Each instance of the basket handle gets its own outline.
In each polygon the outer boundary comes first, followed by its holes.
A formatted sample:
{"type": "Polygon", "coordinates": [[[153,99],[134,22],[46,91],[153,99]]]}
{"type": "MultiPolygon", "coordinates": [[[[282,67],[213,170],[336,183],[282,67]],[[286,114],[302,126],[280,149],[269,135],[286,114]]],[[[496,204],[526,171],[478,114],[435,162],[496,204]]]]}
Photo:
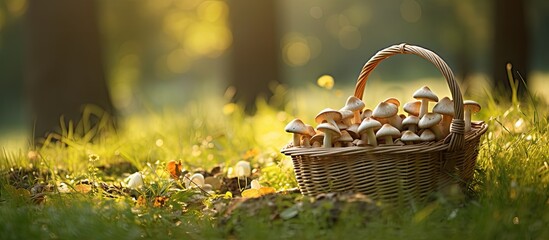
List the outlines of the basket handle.
{"type": "Polygon", "coordinates": [[[363,67],[358,78],[354,93],[355,97],[362,99],[366,83],[369,75],[377,66],[381,61],[398,54],[414,54],[423,58],[429,61],[435,65],[446,79],[448,85],[454,102],[454,110],[455,112],[450,129],[450,134],[445,138],[445,143],[449,143],[449,151],[462,150],[464,143],[463,98],[459,87],[452,71],[446,63],[435,53],[427,49],[403,43],[398,45],[394,45],[379,51],[371,58],[368,61],[363,67]]]}

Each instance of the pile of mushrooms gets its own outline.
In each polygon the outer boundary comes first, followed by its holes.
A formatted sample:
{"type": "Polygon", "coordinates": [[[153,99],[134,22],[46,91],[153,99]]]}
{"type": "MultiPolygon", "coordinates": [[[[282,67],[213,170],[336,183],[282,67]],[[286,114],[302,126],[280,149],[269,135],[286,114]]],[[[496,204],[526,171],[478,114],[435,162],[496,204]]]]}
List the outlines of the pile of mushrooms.
{"type": "MultiPolygon", "coordinates": [[[[293,134],[292,147],[338,147],[392,145],[407,145],[440,140],[445,138],[450,132],[450,125],[454,115],[454,101],[447,97],[440,99],[425,85],[412,95],[416,100],[404,104],[401,109],[408,114],[399,114],[400,102],[397,98],[389,98],[379,103],[373,110],[365,109],[364,102],[352,95],[348,98],[345,105],[339,110],[328,108],[324,109],[315,117],[316,129],[299,119],[294,119],[285,127],[285,131],[293,134]],[[436,102],[433,108],[429,112],[429,102],[436,102]]],[[[464,109],[465,132],[471,131],[471,115],[479,111],[481,107],[477,102],[470,100],[464,100],[464,109]]]]}

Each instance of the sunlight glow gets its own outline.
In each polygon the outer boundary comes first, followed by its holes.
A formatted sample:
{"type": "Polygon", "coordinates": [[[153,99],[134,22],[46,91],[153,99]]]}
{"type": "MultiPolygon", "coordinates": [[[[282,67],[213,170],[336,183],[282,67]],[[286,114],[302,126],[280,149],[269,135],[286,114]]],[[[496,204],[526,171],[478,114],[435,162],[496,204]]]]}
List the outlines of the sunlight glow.
{"type": "Polygon", "coordinates": [[[421,7],[417,1],[413,0],[403,0],[400,6],[401,17],[406,21],[410,23],[414,23],[420,20],[421,19],[422,11],[421,7]]]}

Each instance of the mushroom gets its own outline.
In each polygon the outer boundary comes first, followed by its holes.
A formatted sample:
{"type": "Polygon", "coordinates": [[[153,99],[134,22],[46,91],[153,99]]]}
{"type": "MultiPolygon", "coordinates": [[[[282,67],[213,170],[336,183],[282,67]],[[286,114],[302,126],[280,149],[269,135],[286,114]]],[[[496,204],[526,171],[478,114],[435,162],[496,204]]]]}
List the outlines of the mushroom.
{"type": "Polygon", "coordinates": [[[416,133],[409,130],[407,130],[403,132],[401,137],[400,140],[406,144],[408,145],[417,142],[421,141],[420,136],[419,137],[416,133]]]}
{"type": "Polygon", "coordinates": [[[185,187],[187,188],[200,187],[204,186],[205,181],[203,175],[199,173],[195,173],[194,175],[187,179],[187,178],[184,179],[185,187]]]}
{"type": "Polygon", "coordinates": [[[430,101],[434,102],[438,102],[438,97],[426,86],[424,86],[416,91],[413,95],[414,99],[421,100],[421,104],[419,113],[419,117],[422,118],[428,111],[428,106],[430,101]]]}
{"type": "Polygon", "coordinates": [[[333,138],[341,136],[341,132],[340,131],[336,126],[331,124],[327,122],[322,122],[317,126],[317,130],[320,131],[324,133],[323,143],[323,147],[327,148],[332,147],[332,140],[333,138]]]}
{"type": "Polygon", "coordinates": [[[472,113],[474,113],[479,112],[481,108],[480,104],[472,100],[465,100],[464,103],[464,114],[465,128],[465,132],[469,132],[471,129],[471,117],[472,113]]]}
{"type": "Polygon", "coordinates": [[[251,167],[249,162],[247,161],[240,161],[236,163],[235,169],[236,177],[247,177],[251,175],[251,167]]]}
{"type": "Polygon", "coordinates": [[[358,128],[358,132],[361,136],[361,140],[362,140],[364,144],[369,144],[373,146],[377,146],[377,141],[376,136],[373,131],[378,129],[382,126],[380,122],[372,118],[368,117],[363,120],[358,128]]]}
{"type": "Polygon", "coordinates": [[[377,138],[381,138],[385,139],[385,144],[389,145],[393,145],[393,138],[397,138],[401,136],[401,135],[400,131],[396,128],[389,124],[385,124],[377,131],[376,136],[377,138]]]}
{"type": "Polygon", "coordinates": [[[366,111],[365,109],[361,115],[361,118],[362,120],[368,117],[371,117],[372,115],[372,110],[370,109],[366,109],[366,111]]]}
{"type": "Polygon", "coordinates": [[[419,120],[419,118],[418,117],[414,115],[409,115],[411,116],[406,117],[402,122],[403,129],[407,129],[415,133],[416,131],[417,133],[417,127],[419,120]]]}
{"type": "Polygon", "coordinates": [[[307,134],[309,131],[305,124],[299,119],[296,118],[290,122],[286,125],[285,130],[286,132],[293,133],[293,146],[295,147],[299,147],[300,145],[300,141],[301,135],[307,134]]]}
{"type": "Polygon", "coordinates": [[[451,101],[448,97],[444,97],[434,106],[432,111],[435,113],[438,113],[442,115],[442,119],[441,123],[442,131],[443,136],[447,136],[449,134],[450,126],[452,119],[454,116],[454,104],[452,99],[451,101]]]}
{"type": "Polygon", "coordinates": [[[335,139],[336,140],[335,145],[337,147],[344,147],[351,146],[354,139],[351,136],[346,130],[342,130],[341,132],[341,136],[335,139]]]}
{"type": "Polygon", "coordinates": [[[374,109],[372,114],[373,118],[377,119],[380,123],[388,123],[392,125],[398,129],[402,129],[402,120],[398,114],[398,107],[395,105],[390,103],[384,102],[380,102],[374,109]]]}
{"type": "Polygon", "coordinates": [[[348,126],[352,125],[352,121],[354,116],[354,112],[343,108],[338,111],[340,112],[342,116],[342,120],[340,121],[344,122],[342,123],[348,126]]]}
{"type": "Polygon", "coordinates": [[[430,141],[434,141],[436,138],[435,134],[429,129],[425,129],[420,135],[420,141],[426,142],[430,141]]]}
{"type": "Polygon", "coordinates": [[[401,105],[399,100],[395,98],[391,97],[386,99],[385,98],[384,102],[393,104],[397,106],[397,108],[401,106],[399,105],[401,105]]]}
{"type": "Polygon", "coordinates": [[[126,179],[123,181],[127,183],[127,187],[131,189],[141,188],[139,187],[143,186],[143,175],[139,172],[135,172],[126,178],[126,179]]]}
{"type": "Polygon", "coordinates": [[[442,119],[441,115],[436,113],[427,113],[422,117],[418,123],[418,127],[424,129],[429,129],[435,134],[435,138],[437,141],[441,139],[442,139],[442,134],[440,128],[438,124],[442,119]]]}
{"type": "Polygon", "coordinates": [[[406,112],[410,115],[419,116],[419,113],[421,105],[421,101],[415,101],[411,102],[408,102],[404,104],[403,109],[406,112]]]}
{"type": "Polygon", "coordinates": [[[315,128],[310,125],[306,124],[305,124],[308,130],[307,133],[302,135],[301,138],[302,142],[302,146],[307,147],[311,147],[310,142],[310,138],[316,134],[315,128]]]}
{"type": "Polygon", "coordinates": [[[346,129],[347,131],[351,136],[354,139],[360,138],[360,134],[358,132],[358,128],[360,124],[356,123],[354,124],[353,124],[346,129]]]}
{"type": "Polygon", "coordinates": [[[354,123],[358,123],[361,121],[360,118],[360,112],[365,106],[364,102],[358,98],[354,96],[349,96],[344,107],[342,108],[344,109],[352,111],[354,114],[354,116],[352,122],[354,123]]]}
{"type": "Polygon", "coordinates": [[[313,147],[318,147],[322,146],[323,142],[324,134],[323,132],[319,132],[310,138],[310,143],[312,146],[313,147]]]}
{"type": "Polygon", "coordinates": [[[342,115],[339,111],[329,108],[325,108],[327,109],[323,109],[315,118],[316,123],[320,124],[323,122],[327,122],[334,126],[337,126],[337,122],[341,121],[342,117],[342,115]]]}

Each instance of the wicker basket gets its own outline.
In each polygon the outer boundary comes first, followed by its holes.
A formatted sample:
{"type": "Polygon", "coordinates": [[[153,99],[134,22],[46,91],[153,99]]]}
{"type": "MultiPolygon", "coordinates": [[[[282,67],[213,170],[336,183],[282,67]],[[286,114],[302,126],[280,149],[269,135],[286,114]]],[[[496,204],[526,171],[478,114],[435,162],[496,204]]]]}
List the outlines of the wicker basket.
{"type": "Polygon", "coordinates": [[[281,151],[292,158],[297,181],[302,194],[314,196],[321,193],[350,191],[362,193],[379,200],[393,200],[397,199],[407,201],[411,199],[423,199],[432,193],[452,184],[458,183],[463,186],[472,180],[481,136],[487,131],[487,125],[483,122],[472,122],[471,131],[464,134],[463,105],[462,95],[451,70],[445,62],[432,51],[416,46],[402,44],[389,47],[380,51],[367,62],[362,69],[357,82],[354,95],[358,98],[362,99],[365,86],[369,75],[382,60],[397,54],[415,54],[433,63],[446,79],[454,101],[455,115],[450,128],[450,134],[443,140],[418,144],[401,146],[393,145],[387,145],[360,147],[316,148],[293,147],[289,145],[281,151]]]}

